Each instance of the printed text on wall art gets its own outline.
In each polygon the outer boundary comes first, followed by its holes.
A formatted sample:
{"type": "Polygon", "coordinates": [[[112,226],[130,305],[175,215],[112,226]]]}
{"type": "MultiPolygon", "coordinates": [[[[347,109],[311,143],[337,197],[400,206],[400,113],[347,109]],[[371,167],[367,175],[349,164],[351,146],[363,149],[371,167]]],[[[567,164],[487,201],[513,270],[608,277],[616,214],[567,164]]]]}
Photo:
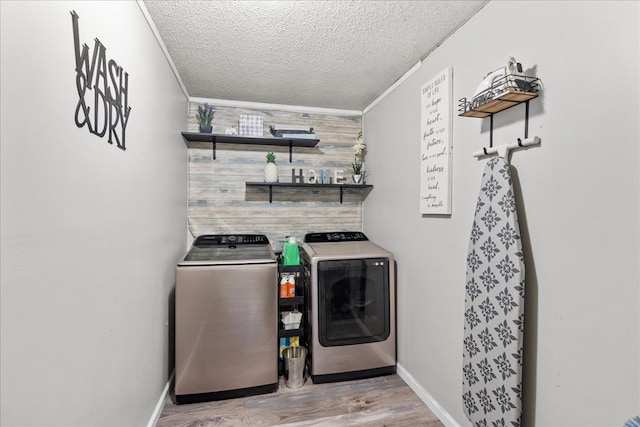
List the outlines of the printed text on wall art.
{"type": "Polygon", "coordinates": [[[421,87],[421,152],[420,185],[420,214],[451,214],[452,133],[451,126],[452,68],[449,67],[421,87]]]}

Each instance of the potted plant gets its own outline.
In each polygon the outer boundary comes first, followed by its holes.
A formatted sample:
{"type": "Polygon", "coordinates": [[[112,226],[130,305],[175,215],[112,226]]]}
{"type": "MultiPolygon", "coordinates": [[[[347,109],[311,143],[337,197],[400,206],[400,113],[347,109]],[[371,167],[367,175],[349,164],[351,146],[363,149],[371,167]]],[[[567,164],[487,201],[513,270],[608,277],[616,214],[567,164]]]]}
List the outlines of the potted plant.
{"type": "Polygon", "coordinates": [[[276,155],[272,152],[268,152],[266,156],[267,163],[264,169],[264,182],[278,182],[279,178],[278,176],[278,172],[276,164],[275,165],[276,155]]]}
{"type": "Polygon", "coordinates": [[[205,133],[211,133],[213,129],[211,123],[216,111],[215,107],[211,106],[206,102],[202,105],[199,105],[196,113],[196,117],[199,123],[200,132],[205,133]]]}
{"type": "Polygon", "coordinates": [[[354,161],[352,164],[352,173],[353,171],[352,179],[354,183],[358,184],[362,182],[363,175],[362,171],[363,165],[362,161],[365,149],[365,145],[362,131],[360,131],[356,139],[356,143],[352,148],[354,152],[354,161]]]}

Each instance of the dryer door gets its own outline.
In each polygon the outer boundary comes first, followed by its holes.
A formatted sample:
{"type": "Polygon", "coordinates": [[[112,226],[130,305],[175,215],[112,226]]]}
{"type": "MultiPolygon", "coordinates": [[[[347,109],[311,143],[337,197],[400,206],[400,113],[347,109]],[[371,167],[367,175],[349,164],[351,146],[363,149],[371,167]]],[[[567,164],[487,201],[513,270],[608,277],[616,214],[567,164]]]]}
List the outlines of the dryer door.
{"type": "Polygon", "coordinates": [[[385,258],[368,258],[366,259],[328,260],[318,262],[318,324],[320,345],[327,347],[367,343],[387,340],[390,333],[389,261],[385,258]]]}

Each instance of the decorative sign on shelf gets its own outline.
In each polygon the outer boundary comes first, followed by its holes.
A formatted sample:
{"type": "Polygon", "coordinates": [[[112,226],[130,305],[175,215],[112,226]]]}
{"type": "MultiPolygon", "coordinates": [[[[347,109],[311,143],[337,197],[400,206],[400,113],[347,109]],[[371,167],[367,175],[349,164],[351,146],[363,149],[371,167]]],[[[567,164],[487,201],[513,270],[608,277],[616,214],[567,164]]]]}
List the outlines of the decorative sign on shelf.
{"type": "Polygon", "coordinates": [[[420,185],[420,213],[425,215],[432,214],[451,214],[452,147],[452,68],[448,67],[421,87],[421,152],[420,185]]]}
{"type": "Polygon", "coordinates": [[[291,182],[294,183],[329,184],[333,183],[337,184],[344,183],[345,179],[342,174],[343,170],[334,170],[334,177],[332,182],[331,178],[330,169],[323,170],[319,170],[319,173],[312,169],[305,172],[301,169],[299,169],[299,174],[295,174],[295,168],[292,168],[292,178],[291,182]]]}
{"type": "Polygon", "coordinates": [[[128,73],[112,59],[107,60],[106,53],[106,47],[95,37],[93,52],[91,55],[87,44],[81,44],[79,34],[79,17],[76,12],[71,11],[72,19],[75,54],[76,85],[79,98],[75,111],[74,117],[76,125],[80,128],[87,126],[90,133],[103,137],[108,133],[107,143],[112,144],[114,140],[120,150],[126,150],[126,140],[125,135],[131,108],[128,104],[128,73]]]}

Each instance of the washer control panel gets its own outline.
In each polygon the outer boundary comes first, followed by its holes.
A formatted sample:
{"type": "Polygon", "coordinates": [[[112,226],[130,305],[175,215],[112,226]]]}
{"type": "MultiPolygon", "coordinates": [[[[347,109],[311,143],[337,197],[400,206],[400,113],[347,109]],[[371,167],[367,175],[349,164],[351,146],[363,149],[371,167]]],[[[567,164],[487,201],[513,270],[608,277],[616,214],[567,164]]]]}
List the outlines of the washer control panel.
{"type": "Polygon", "coordinates": [[[216,246],[225,245],[223,246],[232,245],[248,245],[269,244],[269,241],[266,235],[256,234],[239,234],[235,235],[199,235],[194,243],[195,246],[216,246]]]}

